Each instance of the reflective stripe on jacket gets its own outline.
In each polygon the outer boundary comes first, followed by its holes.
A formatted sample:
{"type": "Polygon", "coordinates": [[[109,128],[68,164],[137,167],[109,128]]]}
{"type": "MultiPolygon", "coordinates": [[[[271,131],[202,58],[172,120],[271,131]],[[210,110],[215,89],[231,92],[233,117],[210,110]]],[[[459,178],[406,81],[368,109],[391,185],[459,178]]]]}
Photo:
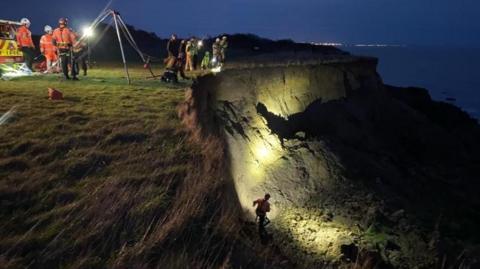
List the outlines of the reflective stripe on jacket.
{"type": "Polygon", "coordinates": [[[46,34],[42,36],[40,40],[40,49],[42,53],[42,54],[46,55],[55,54],[56,52],[56,48],[54,44],[53,43],[53,36],[50,34],[46,34]]]}
{"type": "Polygon", "coordinates": [[[67,28],[58,28],[54,30],[53,35],[53,40],[55,41],[56,45],[59,49],[67,49],[71,47],[75,42],[75,39],[73,35],[71,30],[67,28]]]}
{"type": "Polygon", "coordinates": [[[35,48],[32,38],[31,31],[25,26],[20,26],[22,27],[18,28],[16,36],[17,40],[17,43],[19,47],[30,47],[35,48]]]}

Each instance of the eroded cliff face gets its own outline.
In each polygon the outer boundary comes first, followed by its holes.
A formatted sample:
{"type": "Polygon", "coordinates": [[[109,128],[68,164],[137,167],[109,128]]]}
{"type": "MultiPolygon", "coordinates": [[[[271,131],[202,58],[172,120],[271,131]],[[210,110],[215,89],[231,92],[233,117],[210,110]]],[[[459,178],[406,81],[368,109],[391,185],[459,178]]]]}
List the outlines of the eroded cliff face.
{"type": "MultiPolygon", "coordinates": [[[[430,266],[436,262],[438,238],[435,231],[424,232],[416,225],[414,212],[410,212],[408,200],[424,191],[417,182],[412,186],[404,186],[429,177],[419,174],[458,157],[436,157],[432,161],[429,154],[446,154],[455,147],[463,147],[462,143],[452,142],[448,134],[438,126],[431,126],[431,121],[386,89],[376,71],[377,59],[345,57],[336,61],[299,62],[229,69],[219,74],[202,76],[187,93],[187,100],[181,111],[185,124],[199,135],[207,136],[211,132],[219,133],[226,138],[231,172],[238,198],[247,219],[254,219],[253,200],[271,193],[272,211],[269,216],[277,245],[287,254],[306,266],[327,262],[331,265],[354,260],[361,256],[359,249],[365,249],[366,260],[381,261],[397,267],[430,266]],[[414,146],[429,135],[444,138],[427,142],[421,146],[428,150],[444,147],[410,162],[410,157],[418,155],[414,146]]],[[[431,212],[432,219],[437,218],[440,212],[431,212]]],[[[465,160],[471,156],[461,156],[465,160]]]]}
{"type": "MultiPolygon", "coordinates": [[[[317,141],[306,141],[304,132],[295,133],[283,124],[293,115],[304,112],[310,105],[316,102],[322,103],[347,97],[349,93],[366,87],[374,89],[381,87],[382,83],[375,70],[376,59],[351,59],[351,62],[312,65],[274,66],[261,68],[231,69],[216,75],[207,76],[199,79],[193,90],[205,95],[206,101],[199,110],[213,112],[218,118],[227,138],[235,186],[243,206],[251,212],[251,202],[256,198],[261,197],[267,192],[272,194],[276,205],[272,210],[271,217],[275,218],[285,206],[300,204],[320,188],[322,183],[332,178],[330,169],[327,164],[327,160],[335,157],[321,152],[322,145],[317,141]]],[[[200,118],[213,116],[206,114],[200,118]]]]}

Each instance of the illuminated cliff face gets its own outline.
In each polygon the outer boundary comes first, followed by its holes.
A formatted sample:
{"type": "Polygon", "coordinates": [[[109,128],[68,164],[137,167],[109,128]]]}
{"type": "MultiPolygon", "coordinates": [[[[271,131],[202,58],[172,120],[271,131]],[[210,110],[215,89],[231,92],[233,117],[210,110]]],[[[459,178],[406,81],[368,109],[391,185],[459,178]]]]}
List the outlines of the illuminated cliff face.
{"type": "MultiPolygon", "coordinates": [[[[228,168],[233,184],[235,195],[245,212],[245,218],[254,221],[254,208],[251,202],[267,193],[271,194],[271,211],[268,216],[272,221],[270,228],[275,234],[275,240],[284,252],[302,262],[308,260],[313,267],[326,262],[337,262],[346,255],[340,250],[351,245],[375,249],[378,244],[385,244],[388,239],[400,243],[405,250],[418,249],[413,256],[410,252],[399,253],[396,249],[390,251],[392,259],[397,259],[398,264],[403,264],[409,258],[413,265],[417,260],[432,256],[418,232],[409,232],[399,236],[399,230],[391,231],[387,237],[381,229],[376,231],[377,216],[383,214],[383,198],[375,197],[376,192],[363,185],[361,179],[381,181],[380,174],[391,178],[390,184],[396,184],[403,181],[396,166],[389,155],[397,159],[410,160],[398,142],[413,129],[404,129],[408,124],[396,126],[388,124],[394,116],[402,122],[404,116],[416,122],[422,121],[413,111],[390,96],[376,72],[376,59],[347,57],[339,60],[289,64],[262,64],[227,70],[217,74],[200,77],[187,93],[187,99],[180,112],[183,122],[198,137],[214,137],[222,140],[226,147],[225,157],[230,164],[228,168]],[[385,126],[394,127],[393,131],[381,130],[385,126]],[[378,159],[378,151],[388,154],[378,159]]],[[[385,195],[380,189],[379,196],[385,195]]]]}
{"type": "Polygon", "coordinates": [[[328,181],[334,178],[329,170],[327,159],[331,160],[335,158],[323,146],[321,142],[305,138],[301,125],[309,122],[296,122],[295,117],[307,110],[314,103],[322,103],[343,98],[351,91],[356,91],[365,86],[378,87],[381,83],[375,72],[375,60],[346,63],[305,66],[286,66],[251,69],[229,70],[217,75],[214,86],[208,90],[214,100],[216,113],[223,123],[228,144],[234,181],[240,201],[245,210],[253,215],[252,201],[269,192],[272,196],[273,207],[269,218],[274,219],[282,210],[292,205],[301,205],[317,193],[319,188],[328,186],[328,181]]]}
{"type": "Polygon", "coordinates": [[[330,101],[345,98],[351,93],[367,87],[375,89],[381,86],[381,82],[375,71],[376,61],[372,59],[360,59],[352,58],[348,62],[308,65],[283,65],[258,68],[232,69],[218,74],[202,77],[187,94],[188,104],[183,113],[184,122],[200,133],[207,135],[217,128],[226,141],[233,182],[240,203],[249,219],[254,219],[254,209],[251,202],[270,192],[272,205],[269,217],[273,222],[273,228],[281,232],[283,236],[278,238],[291,253],[309,253],[319,259],[333,259],[339,255],[339,244],[351,243],[353,239],[347,225],[341,222],[329,220],[323,222],[320,217],[326,213],[321,205],[313,203],[322,193],[335,191],[335,184],[341,177],[341,163],[329,149],[325,142],[312,137],[304,130],[311,127],[309,110],[330,101]],[[298,218],[299,211],[302,217],[298,218]]]}
{"type": "MultiPolygon", "coordinates": [[[[376,60],[351,57],[337,61],[300,63],[248,65],[242,68],[230,69],[218,74],[200,77],[187,93],[187,99],[179,111],[185,125],[198,137],[220,139],[226,146],[225,159],[229,165],[229,172],[236,195],[247,219],[254,221],[252,201],[267,193],[271,194],[272,211],[268,215],[272,222],[269,228],[274,232],[276,245],[298,261],[310,262],[311,268],[325,261],[336,263],[360,248],[376,252],[380,248],[384,257],[399,267],[416,267],[420,260],[425,268],[431,268],[435,259],[434,248],[428,246],[436,240],[427,231],[435,225],[425,228],[418,220],[417,216],[404,214],[409,209],[417,214],[427,212],[434,223],[439,203],[448,208],[452,200],[456,201],[455,191],[444,187],[445,175],[455,175],[460,184],[469,184],[475,180],[470,176],[477,172],[474,155],[464,148],[463,143],[475,146],[476,136],[458,129],[466,138],[462,141],[451,137],[451,129],[459,122],[468,122],[467,118],[454,108],[433,102],[425,91],[417,89],[395,89],[384,85],[376,72],[376,60]],[[452,168],[451,163],[468,164],[472,172],[452,168]],[[431,185],[442,191],[430,192],[431,185]],[[446,126],[438,126],[446,119],[446,126]],[[451,154],[460,150],[461,154],[451,154]]],[[[456,208],[450,212],[456,219],[456,208]]]]}

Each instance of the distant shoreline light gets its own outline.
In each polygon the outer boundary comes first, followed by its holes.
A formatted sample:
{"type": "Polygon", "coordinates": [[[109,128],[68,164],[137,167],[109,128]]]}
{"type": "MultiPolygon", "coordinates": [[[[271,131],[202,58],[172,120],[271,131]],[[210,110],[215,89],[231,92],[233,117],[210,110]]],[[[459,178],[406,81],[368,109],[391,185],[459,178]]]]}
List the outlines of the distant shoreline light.
{"type": "Polygon", "coordinates": [[[406,45],[390,44],[348,44],[329,42],[311,42],[310,44],[317,46],[326,46],[345,47],[407,47],[406,45]]]}

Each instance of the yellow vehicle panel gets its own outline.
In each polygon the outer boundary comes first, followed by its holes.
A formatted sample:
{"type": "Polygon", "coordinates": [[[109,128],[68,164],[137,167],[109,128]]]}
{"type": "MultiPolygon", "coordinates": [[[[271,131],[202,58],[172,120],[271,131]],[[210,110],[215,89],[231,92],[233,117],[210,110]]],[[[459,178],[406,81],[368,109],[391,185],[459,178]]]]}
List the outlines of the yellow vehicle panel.
{"type": "Polygon", "coordinates": [[[17,57],[22,57],[23,55],[21,51],[19,49],[16,41],[12,40],[4,40],[0,39],[0,56],[17,57]]]}

